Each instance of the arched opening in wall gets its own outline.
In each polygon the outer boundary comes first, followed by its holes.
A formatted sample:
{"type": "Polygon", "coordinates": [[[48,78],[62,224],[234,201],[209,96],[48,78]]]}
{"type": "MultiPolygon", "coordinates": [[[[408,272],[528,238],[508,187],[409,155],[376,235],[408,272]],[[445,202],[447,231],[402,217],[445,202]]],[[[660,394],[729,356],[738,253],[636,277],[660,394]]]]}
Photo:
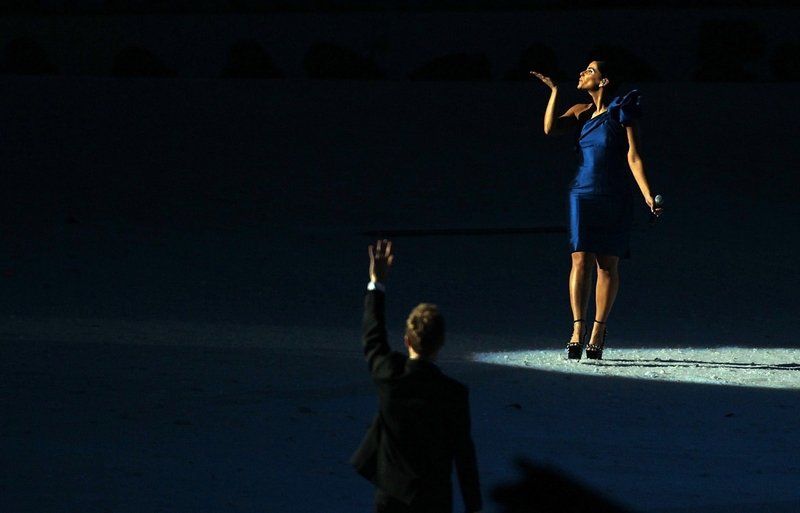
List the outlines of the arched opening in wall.
{"type": "Polygon", "coordinates": [[[766,47],[766,41],[762,31],[757,22],[749,20],[706,20],[701,23],[700,32],[701,37],[699,51],[702,66],[694,73],[694,80],[701,82],[751,82],[759,79],[756,73],[743,67],[742,64],[760,60],[765,57],[766,47]]]}
{"type": "Polygon", "coordinates": [[[233,44],[228,51],[226,66],[220,74],[221,78],[271,79],[285,79],[284,71],[277,67],[268,51],[253,39],[243,39],[233,44]]]}
{"type": "Polygon", "coordinates": [[[774,50],[769,59],[769,64],[774,80],[781,82],[793,82],[800,81],[800,44],[790,43],[782,43],[774,50]]]}
{"type": "Polygon", "coordinates": [[[113,76],[126,78],[141,77],[175,77],[176,71],[168,66],[159,58],[149,50],[140,46],[132,46],[121,50],[115,58],[112,72],[113,76]]]}
{"type": "Polygon", "coordinates": [[[332,43],[315,43],[309,50],[303,59],[303,66],[309,79],[340,79],[363,80],[379,80],[387,78],[386,73],[372,60],[338,44],[332,43]]]}
{"type": "Polygon", "coordinates": [[[611,44],[601,43],[594,46],[590,51],[585,62],[588,63],[594,61],[610,61],[614,63],[620,77],[623,82],[660,82],[661,78],[653,66],[645,60],[623,46],[611,44]]]}
{"type": "Polygon", "coordinates": [[[19,37],[12,40],[5,46],[3,59],[0,63],[0,73],[6,74],[27,75],[58,75],[59,71],[55,64],[51,61],[43,47],[36,41],[28,37],[19,37]]]}
{"type": "Polygon", "coordinates": [[[536,79],[529,71],[536,71],[558,82],[567,80],[567,75],[559,69],[558,60],[558,56],[555,50],[544,44],[538,43],[525,48],[520,54],[518,63],[506,73],[504,80],[511,81],[520,81],[536,79]]]}
{"type": "Polygon", "coordinates": [[[428,61],[407,76],[410,80],[434,81],[438,80],[445,81],[480,81],[491,80],[491,68],[489,60],[484,53],[455,53],[428,61]]]}

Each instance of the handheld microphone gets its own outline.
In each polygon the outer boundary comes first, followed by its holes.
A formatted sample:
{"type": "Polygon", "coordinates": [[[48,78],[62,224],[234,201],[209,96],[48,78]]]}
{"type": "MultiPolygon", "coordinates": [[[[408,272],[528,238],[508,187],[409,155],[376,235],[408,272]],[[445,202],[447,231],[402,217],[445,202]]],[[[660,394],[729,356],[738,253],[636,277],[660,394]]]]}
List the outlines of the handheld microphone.
{"type": "MultiPolygon", "coordinates": [[[[664,201],[662,195],[656,195],[654,198],[654,210],[657,208],[663,208],[664,201]]],[[[652,211],[649,221],[649,227],[653,226],[658,216],[652,211]]]]}

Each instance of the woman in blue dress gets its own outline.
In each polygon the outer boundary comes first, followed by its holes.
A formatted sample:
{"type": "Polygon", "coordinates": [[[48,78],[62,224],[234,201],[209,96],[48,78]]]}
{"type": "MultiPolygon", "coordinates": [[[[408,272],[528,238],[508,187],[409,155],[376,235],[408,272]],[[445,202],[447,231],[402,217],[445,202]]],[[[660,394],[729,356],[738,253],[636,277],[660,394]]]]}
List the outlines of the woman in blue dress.
{"type": "Polygon", "coordinates": [[[619,286],[618,261],[629,256],[629,243],[634,201],[629,178],[631,173],[646,203],[655,216],[662,212],[655,206],[639,151],[640,94],[635,90],[623,96],[614,96],[619,83],[611,64],[605,61],[593,61],[580,75],[577,88],[585,91],[593,98],[591,103],[574,105],[558,118],[555,114],[559,87],[548,77],[536,72],[530,72],[552,89],[544,118],[544,130],[546,135],[560,135],[578,128],[579,168],[569,187],[569,226],[572,261],[569,283],[571,309],[573,314],[573,333],[567,347],[568,359],[581,359],[588,327],[585,320],[596,267],[597,275],[595,290],[595,317],[586,351],[587,359],[602,359],[606,335],[605,324],[611,311],[619,286]]]}

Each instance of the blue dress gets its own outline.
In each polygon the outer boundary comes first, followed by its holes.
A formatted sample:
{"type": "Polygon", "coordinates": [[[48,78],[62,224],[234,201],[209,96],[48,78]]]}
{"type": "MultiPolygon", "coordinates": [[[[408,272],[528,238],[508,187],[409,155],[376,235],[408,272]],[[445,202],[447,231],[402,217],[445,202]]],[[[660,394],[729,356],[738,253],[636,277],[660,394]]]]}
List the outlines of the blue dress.
{"type": "Polygon", "coordinates": [[[570,243],[573,252],[581,251],[624,258],[629,258],[630,229],[633,219],[633,196],[631,188],[631,173],[627,159],[629,144],[626,130],[622,123],[641,117],[640,94],[635,89],[624,96],[615,98],[603,113],[585,122],[578,138],[579,166],[575,177],[569,185],[569,209],[570,243]]]}

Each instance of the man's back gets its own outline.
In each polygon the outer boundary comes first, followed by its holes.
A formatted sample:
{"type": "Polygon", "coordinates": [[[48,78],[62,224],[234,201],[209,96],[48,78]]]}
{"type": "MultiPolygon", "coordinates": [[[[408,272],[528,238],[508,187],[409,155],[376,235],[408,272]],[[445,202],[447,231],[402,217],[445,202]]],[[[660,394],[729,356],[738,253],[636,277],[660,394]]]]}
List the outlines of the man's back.
{"type": "Polygon", "coordinates": [[[384,307],[385,294],[379,290],[367,291],[365,299],[364,332],[363,342],[365,355],[378,393],[378,412],[364,440],[350,461],[362,475],[374,483],[380,490],[410,506],[424,504],[432,507],[430,511],[452,511],[451,468],[455,461],[464,500],[469,511],[478,511],[481,506],[480,492],[474,446],[471,437],[467,387],[443,374],[435,364],[423,358],[412,358],[391,350],[388,344],[385,326],[384,307]]]}
{"type": "Polygon", "coordinates": [[[408,456],[414,467],[432,475],[444,475],[448,482],[454,454],[454,435],[463,419],[459,418],[458,412],[467,408],[467,387],[446,376],[434,365],[424,361],[412,360],[407,358],[399,376],[374,380],[378,391],[379,412],[388,442],[395,448],[408,456]]]}

